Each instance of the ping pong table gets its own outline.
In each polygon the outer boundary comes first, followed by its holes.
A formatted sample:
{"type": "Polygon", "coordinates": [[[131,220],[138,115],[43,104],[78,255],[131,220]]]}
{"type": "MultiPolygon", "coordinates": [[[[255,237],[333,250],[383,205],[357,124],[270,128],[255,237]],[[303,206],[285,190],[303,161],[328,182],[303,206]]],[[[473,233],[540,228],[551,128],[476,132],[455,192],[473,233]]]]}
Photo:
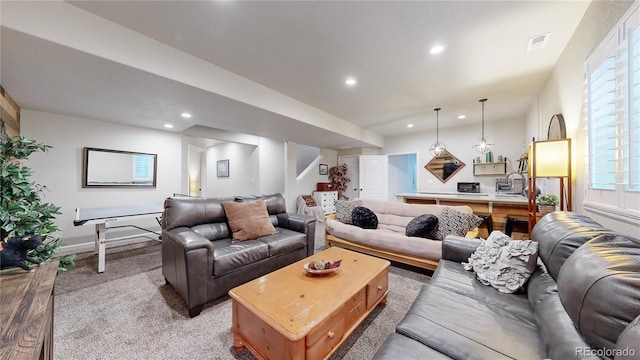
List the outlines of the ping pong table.
{"type": "Polygon", "coordinates": [[[155,240],[159,240],[160,232],[147,229],[134,225],[127,224],[123,225],[116,225],[118,222],[155,217],[159,224],[164,208],[162,203],[149,203],[141,204],[112,207],[82,208],[76,208],[76,216],[74,222],[75,226],[95,224],[95,250],[98,255],[98,273],[103,273],[105,270],[105,259],[106,243],[140,237],[147,237],[155,240]],[[126,227],[137,228],[141,233],[111,238],[107,238],[107,229],[125,228],[126,227]]]}

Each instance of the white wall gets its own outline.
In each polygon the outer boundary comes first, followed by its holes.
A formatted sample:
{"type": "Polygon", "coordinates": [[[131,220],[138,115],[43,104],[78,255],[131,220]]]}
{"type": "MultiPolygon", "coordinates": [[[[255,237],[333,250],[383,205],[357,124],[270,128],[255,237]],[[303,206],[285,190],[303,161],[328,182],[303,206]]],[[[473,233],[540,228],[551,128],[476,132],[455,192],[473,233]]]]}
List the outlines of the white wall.
{"type": "Polygon", "coordinates": [[[259,194],[259,155],[257,146],[231,142],[226,142],[208,148],[206,154],[206,181],[207,197],[214,197],[259,194]],[[229,177],[217,177],[217,161],[229,159],[229,177]]]}
{"type": "MultiPolygon", "coordinates": [[[[61,207],[62,214],[56,220],[63,242],[69,245],[93,242],[94,225],[74,227],[75,208],[86,208],[156,202],[161,202],[174,192],[179,192],[182,187],[180,172],[181,164],[181,136],[174,133],[135,127],[82,118],[22,109],[21,116],[21,135],[54,147],[47,153],[34,153],[26,164],[34,170],[33,180],[48,187],[43,200],[61,207]],[[158,154],[157,188],[145,189],[82,188],[83,147],[91,147],[158,154]]],[[[160,229],[154,219],[147,224],[156,229],[160,229]]]]}
{"type": "MultiPolygon", "coordinates": [[[[466,164],[459,172],[449,178],[447,182],[443,183],[423,167],[433,158],[428,149],[435,140],[435,131],[417,133],[412,135],[385,138],[385,146],[383,150],[384,154],[394,154],[412,152],[418,153],[418,178],[417,191],[456,191],[456,182],[481,182],[481,192],[493,192],[495,188],[495,182],[496,176],[473,176],[473,159],[480,155],[473,150],[472,145],[475,140],[481,136],[481,124],[479,123],[475,126],[470,126],[440,129],[439,139],[446,145],[448,151],[466,164]]],[[[527,120],[523,118],[510,121],[485,122],[485,136],[494,139],[496,145],[494,149],[494,156],[503,155],[511,162],[511,167],[507,168],[507,173],[518,168],[517,160],[526,148],[525,124],[527,120]]]]}
{"type": "Polygon", "coordinates": [[[260,137],[259,142],[259,188],[257,194],[281,193],[285,195],[285,146],[283,142],[262,137],[260,137]]]}
{"type": "MultiPolygon", "coordinates": [[[[286,142],[286,160],[287,168],[285,171],[286,177],[285,181],[286,185],[286,190],[285,195],[287,206],[287,211],[293,213],[297,212],[297,206],[296,202],[299,195],[307,194],[311,194],[316,190],[318,182],[329,182],[327,175],[319,175],[318,165],[315,163],[310,164],[313,166],[298,179],[296,175],[297,160],[296,157],[297,152],[296,149],[298,144],[291,142],[286,142]]],[[[320,159],[319,163],[327,164],[329,168],[335,166],[337,161],[337,151],[326,149],[320,149],[320,159]]]]}
{"type": "Polygon", "coordinates": [[[585,150],[587,135],[583,130],[584,126],[582,114],[584,90],[584,62],[621,18],[633,2],[629,1],[593,1],[589,6],[582,20],[572,38],[566,47],[539,95],[539,104],[531,109],[527,117],[527,133],[529,140],[533,135],[538,139],[546,139],[546,133],[550,118],[557,113],[563,114],[566,123],[567,137],[572,138],[572,150],[574,186],[574,196],[573,207],[574,211],[586,214],[604,226],[626,233],[633,236],[637,236],[637,224],[632,224],[608,217],[585,211],[582,204],[585,199],[584,192],[586,184],[585,171],[585,150]]]}

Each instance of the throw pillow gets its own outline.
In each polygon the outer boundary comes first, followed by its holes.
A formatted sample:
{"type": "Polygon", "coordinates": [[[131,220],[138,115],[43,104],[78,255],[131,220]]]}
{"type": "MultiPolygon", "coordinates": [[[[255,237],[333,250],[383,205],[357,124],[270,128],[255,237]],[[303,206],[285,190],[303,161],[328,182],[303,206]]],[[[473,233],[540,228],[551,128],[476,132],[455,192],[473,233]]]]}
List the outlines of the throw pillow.
{"type": "Polygon", "coordinates": [[[465,236],[468,231],[477,227],[482,223],[483,219],[474,214],[470,214],[462,213],[450,207],[445,207],[438,217],[439,221],[438,222],[439,226],[437,235],[437,239],[441,240],[448,235],[465,236]]]}
{"type": "Polygon", "coordinates": [[[438,219],[436,216],[428,214],[423,214],[412,219],[408,224],[406,228],[405,235],[412,237],[419,237],[431,239],[437,239],[438,223],[438,219]]]}
{"type": "Polygon", "coordinates": [[[463,263],[464,269],[476,271],[476,276],[481,283],[485,285],[490,285],[503,293],[513,293],[519,290],[526,282],[534,271],[537,265],[538,251],[538,243],[531,240],[512,240],[511,238],[499,231],[495,231],[490,234],[488,239],[481,244],[471,256],[468,263],[463,263]]]}
{"type": "Polygon", "coordinates": [[[336,218],[339,221],[346,224],[352,224],[352,213],[354,208],[362,205],[362,200],[345,201],[347,200],[335,200],[336,218]]]}
{"type": "Polygon", "coordinates": [[[353,225],[357,226],[364,229],[376,229],[378,225],[378,220],[376,214],[371,210],[362,206],[358,206],[353,209],[352,214],[352,221],[353,225]]]}
{"type": "Polygon", "coordinates": [[[302,195],[303,200],[304,200],[307,207],[313,207],[317,206],[315,199],[310,195],[302,195]]]}
{"type": "Polygon", "coordinates": [[[236,242],[253,239],[263,236],[275,234],[276,230],[270,220],[264,199],[262,198],[256,200],[242,203],[231,201],[226,201],[222,202],[232,234],[232,240],[236,242]]]}

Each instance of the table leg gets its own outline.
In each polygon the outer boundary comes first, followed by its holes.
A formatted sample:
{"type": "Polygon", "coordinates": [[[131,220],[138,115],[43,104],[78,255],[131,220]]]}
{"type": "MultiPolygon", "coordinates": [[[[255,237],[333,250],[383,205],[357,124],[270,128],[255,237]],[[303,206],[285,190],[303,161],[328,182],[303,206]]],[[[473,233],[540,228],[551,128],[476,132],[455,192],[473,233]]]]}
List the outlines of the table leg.
{"type": "Polygon", "coordinates": [[[242,352],[245,348],[245,346],[241,338],[237,335],[236,335],[234,331],[233,336],[233,345],[237,352],[242,352]]]}
{"type": "Polygon", "coordinates": [[[106,235],[106,225],[103,223],[99,224],[96,224],[95,246],[98,253],[98,273],[102,273],[105,271],[105,267],[106,235]]]}

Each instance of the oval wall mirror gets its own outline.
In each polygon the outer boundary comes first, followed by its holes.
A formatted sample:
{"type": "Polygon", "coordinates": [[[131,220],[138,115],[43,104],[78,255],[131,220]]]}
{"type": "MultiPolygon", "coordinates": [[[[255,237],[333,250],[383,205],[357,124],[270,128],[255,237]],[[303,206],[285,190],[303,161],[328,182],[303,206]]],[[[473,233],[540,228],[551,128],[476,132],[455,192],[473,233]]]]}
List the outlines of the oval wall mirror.
{"type": "Polygon", "coordinates": [[[466,165],[453,155],[446,150],[442,154],[433,157],[424,167],[433,174],[437,178],[444,183],[456,173],[462,169],[466,165]]]}

